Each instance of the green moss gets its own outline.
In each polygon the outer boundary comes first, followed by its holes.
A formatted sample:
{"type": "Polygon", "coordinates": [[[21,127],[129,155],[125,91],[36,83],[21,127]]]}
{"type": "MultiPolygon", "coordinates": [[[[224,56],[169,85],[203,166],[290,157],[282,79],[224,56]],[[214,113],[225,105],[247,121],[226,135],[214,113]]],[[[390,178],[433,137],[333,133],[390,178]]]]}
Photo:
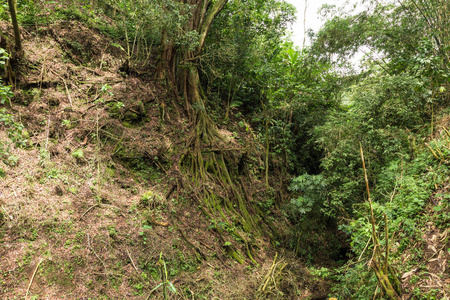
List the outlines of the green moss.
{"type": "Polygon", "coordinates": [[[67,261],[51,260],[46,260],[41,264],[42,272],[42,276],[49,282],[63,287],[66,291],[74,288],[73,275],[74,267],[71,263],[67,261]]]}
{"type": "Polygon", "coordinates": [[[228,254],[232,258],[238,262],[239,264],[243,264],[244,262],[244,258],[241,253],[230,244],[225,243],[225,245],[224,246],[228,254]]]}
{"type": "Polygon", "coordinates": [[[150,201],[154,199],[154,195],[153,191],[147,191],[141,196],[140,200],[140,204],[147,206],[150,202],[150,201]]]}

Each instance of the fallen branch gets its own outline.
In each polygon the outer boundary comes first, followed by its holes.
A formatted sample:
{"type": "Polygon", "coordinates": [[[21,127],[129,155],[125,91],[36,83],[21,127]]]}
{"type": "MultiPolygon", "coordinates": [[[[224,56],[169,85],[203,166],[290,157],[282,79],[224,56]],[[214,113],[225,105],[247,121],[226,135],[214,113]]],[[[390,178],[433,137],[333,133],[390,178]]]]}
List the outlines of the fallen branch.
{"type": "Polygon", "coordinates": [[[128,249],[126,249],[127,254],[131,262],[133,267],[138,275],[140,280],[141,280],[141,282],[147,285],[149,285],[149,283],[145,281],[141,274],[137,268],[134,262],[128,249]]]}
{"type": "Polygon", "coordinates": [[[246,148],[211,148],[209,149],[205,149],[201,151],[203,152],[207,152],[205,153],[212,152],[218,152],[235,151],[239,151],[246,150],[246,148]]]}
{"type": "Polygon", "coordinates": [[[206,260],[206,257],[204,253],[195,245],[187,239],[187,238],[181,229],[178,229],[182,237],[188,245],[192,247],[195,251],[197,255],[197,258],[199,261],[206,260]]]}
{"type": "Polygon", "coordinates": [[[83,215],[78,219],[80,220],[91,210],[94,208],[99,206],[100,205],[96,204],[94,205],[89,208],[88,209],[84,214],[83,212],[83,215]]]}
{"type": "Polygon", "coordinates": [[[88,233],[87,235],[88,241],[88,248],[93,252],[96,257],[102,264],[105,269],[106,272],[107,268],[105,264],[101,258],[100,258],[96,252],[92,247],[90,242],[90,238],[88,233]]]}
{"type": "Polygon", "coordinates": [[[40,265],[43,260],[42,258],[38,263],[36,267],[30,280],[30,283],[29,283],[25,297],[25,300],[27,300],[28,295],[32,284],[35,277],[37,271],[40,265]]]}
{"type": "Polygon", "coordinates": [[[130,259],[130,260],[132,264],[132,265],[138,274],[139,274],[139,272],[131,256],[129,251],[128,250],[127,248],[126,250],[127,254],[130,259]]]}

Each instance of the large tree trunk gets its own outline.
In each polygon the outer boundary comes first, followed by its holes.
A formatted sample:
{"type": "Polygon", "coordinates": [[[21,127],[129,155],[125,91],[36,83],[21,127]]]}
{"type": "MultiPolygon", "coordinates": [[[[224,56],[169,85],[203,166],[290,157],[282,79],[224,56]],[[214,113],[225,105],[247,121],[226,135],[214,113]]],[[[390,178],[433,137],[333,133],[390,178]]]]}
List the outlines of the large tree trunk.
{"type": "MultiPolygon", "coordinates": [[[[176,50],[173,41],[164,43],[164,47],[162,55],[162,61],[165,66],[164,75],[169,78],[186,100],[186,108],[190,116],[193,117],[192,105],[197,103],[202,107],[204,96],[200,83],[198,73],[198,58],[201,53],[205,43],[207,35],[215,18],[225,6],[228,0],[218,0],[214,3],[210,0],[190,0],[189,4],[193,6],[192,16],[186,29],[189,31],[197,31],[199,35],[199,45],[193,50],[185,46],[176,50]]],[[[162,39],[166,39],[165,33],[162,39]]]]}
{"type": "MultiPolygon", "coordinates": [[[[241,216],[244,228],[249,231],[255,229],[256,220],[248,213],[242,189],[236,182],[227,167],[227,159],[223,153],[213,151],[210,149],[220,149],[223,145],[221,136],[216,126],[207,113],[205,105],[206,96],[201,86],[198,67],[198,58],[202,53],[208,33],[215,18],[225,6],[228,0],[190,0],[189,4],[193,5],[192,16],[186,29],[190,31],[195,30],[199,35],[199,42],[196,48],[183,47],[176,49],[173,42],[165,43],[161,61],[165,64],[165,76],[184,99],[186,110],[192,125],[190,134],[186,141],[184,153],[180,162],[181,169],[189,173],[195,184],[199,184],[206,179],[213,179],[221,186],[220,191],[226,194],[224,202],[227,210],[232,214],[241,216]],[[238,206],[239,212],[234,209],[238,206]]],[[[206,207],[213,207],[218,191],[213,188],[204,190],[202,197],[208,203],[206,207]]],[[[235,154],[228,153],[229,157],[235,154]]]]}
{"type": "Polygon", "coordinates": [[[214,140],[220,137],[216,127],[207,114],[205,107],[205,95],[201,86],[198,68],[198,58],[201,54],[204,47],[207,35],[215,18],[225,6],[228,0],[218,0],[214,2],[210,0],[189,0],[189,4],[193,6],[192,15],[186,29],[188,31],[197,31],[199,36],[199,41],[198,46],[193,49],[186,46],[176,47],[173,41],[166,42],[166,34],[163,34],[164,46],[162,53],[161,60],[163,67],[158,71],[160,78],[168,78],[171,88],[175,90],[176,94],[183,97],[186,111],[193,125],[193,129],[191,137],[188,141],[187,148],[193,148],[193,153],[200,155],[199,149],[194,149],[204,144],[213,144],[214,140]]]}
{"type": "MultiPolygon", "coordinates": [[[[256,234],[260,231],[259,224],[264,214],[256,207],[251,204],[251,197],[245,193],[245,186],[239,183],[236,174],[228,169],[228,165],[233,165],[236,161],[236,153],[229,149],[223,149],[224,141],[217,127],[208,115],[205,106],[206,96],[201,85],[198,66],[198,59],[202,53],[208,33],[214,19],[224,7],[228,0],[186,0],[194,6],[191,19],[186,29],[190,31],[195,30],[199,35],[199,45],[194,49],[185,47],[176,48],[175,43],[166,41],[161,58],[161,63],[165,66],[160,74],[169,80],[169,84],[184,100],[185,108],[192,124],[191,131],[186,141],[183,153],[179,162],[179,170],[189,175],[184,177],[188,186],[193,186],[194,198],[202,202],[201,210],[212,219],[221,219],[225,222],[235,219],[244,231],[256,234]],[[249,211],[255,212],[252,216],[249,211]]],[[[254,263],[252,243],[236,231],[232,234],[242,240],[247,257],[254,263]]],[[[236,248],[227,249],[231,257],[242,263],[242,256],[236,248]]],[[[221,237],[225,232],[217,225],[216,230],[221,237]]],[[[268,224],[269,229],[276,235],[276,230],[268,224]]]]}

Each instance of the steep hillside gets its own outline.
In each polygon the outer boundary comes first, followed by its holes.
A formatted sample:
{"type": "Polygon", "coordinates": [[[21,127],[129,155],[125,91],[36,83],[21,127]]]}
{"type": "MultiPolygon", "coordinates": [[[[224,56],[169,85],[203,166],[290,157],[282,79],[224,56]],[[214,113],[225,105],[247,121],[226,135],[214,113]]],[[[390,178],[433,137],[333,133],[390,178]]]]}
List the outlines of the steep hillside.
{"type": "Polygon", "coordinates": [[[323,7],[327,21],[317,34],[310,32],[311,45],[299,50],[289,39],[289,26],[294,20],[295,8],[282,0],[111,1],[38,1],[24,0],[17,3],[19,31],[13,30],[14,12],[5,2],[0,7],[0,299],[325,299],[447,299],[450,292],[450,195],[450,70],[448,18],[450,2],[417,0],[362,1],[366,9],[323,7]],[[349,61],[356,52],[369,49],[358,70],[349,61]]]}
{"type": "MultiPolygon", "coordinates": [[[[253,299],[257,298],[300,299],[326,295],[327,284],[313,278],[297,259],[284,250],[274,248],[271,244],[276,242],[271,233],[256,232],[252,235],[236,227],[241,221],[232,219],[232,213],[216,220],[213,207],[207,207],[182,177],[177,165],[189,128],[189,123],[177,101],[161,82],[155,80],[155,71],[151,61],[130,73],[124,67],[125,55],[121,47],[108,37],[78,21],[59,20],[50,27],[23,27],[24,58],[15,63],[14,96],[11,105],[4,104],[1,140],[0,283],[1,299],[139,299],[158,298],[181,299],[253,299]]],[[[223,148],[241,148],[239,141],[245,141],[247,148],[256,143],[249,132],[234,125],[234,132],[221,128],[222,135],[227,137],[223,148]]],[[[241,184],[256,202],[264,203],[264,185],[254,177],[248,177],[241,184]]],[[[3,32],[12,33],[11,26],[3,22],[0,26],[3,32]]],[[[256,169],[263,161],[256,155],[252,154],[256,169]]]]}

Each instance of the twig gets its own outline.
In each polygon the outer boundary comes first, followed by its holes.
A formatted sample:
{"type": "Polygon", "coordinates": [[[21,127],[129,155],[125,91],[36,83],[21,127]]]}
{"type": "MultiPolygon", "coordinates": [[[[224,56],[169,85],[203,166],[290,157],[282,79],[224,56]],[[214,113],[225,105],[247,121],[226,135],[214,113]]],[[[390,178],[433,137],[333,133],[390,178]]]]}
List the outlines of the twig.
{"type": "Polygon", "coordinates": [[[96,204],[92,206],[84,213],[83,214],[79,219],[80,220],[91,210],[96,207],[100,205],[96,204]]]}
{"type": "Polygon", "coordinates": [[[116,80],[114,81],[98,81],[100,82],[92,81],[78,81],[79,84],[110,84],[108,85],[120,83],[124,82],[124,80],[116,80]]]}
{"type": "Polygon", "coordinates": [[[72,106],[72,101],[67,85],[65,80],[63,79],[65,78],[59,77],[62,79],[65,86],[66,91],[69,101],[71,108],[72,106]]]}
{"type": "Polygon", "coordinates": [[[372,237],[370,237],[367,242],[363,250],[358,258],[358,261],[361,261],[361,259],[365,251],[369,245],[369,244],[372,239],[372,237]]]}
{"type": "Polygon", "coordinates": [[[49,140],[49,136],[50,124],[50,109],[49,112],[48,119],[47,121],[46,136],[45,151],[47,151],[48,144],[49,140]]]}
{"type": "Polygon", "coordinates": [[[45,55],[43,64],[42,65],[41,74],[40,72],[39,88],[39,92],[41,92],[42,87],[42,83],[44,79],[45,73],[45,66],[47,55],[45,55]]]}
{"type": "Polygon", "coordinates": [[[131,261],[132,265],[138,274],[139,274],[139,272],[134,262],[128,249],[126,249],[127,254],[131,261]]]}
{"type": "Polygon", "coordinates": [[[362,145],[360,142],[360,152],[364,173],[365,181],[368,198],[368,200],[370,208],[371,215],[372,231],[372,235],[375,249],[378,245],[378,240],[376,235],[375,220],[374,215],[371,198],[370,195],[369,183],[365,163],[362,145]]]}
{"type": "Polygon", "coordinates": [[[205,149],[201,151],[204,152],[215,152],[232,151],[237,151],[246,150],[246,148],[222,148],[224,149],[216,148],[212,148],[208,149],[205,149]]]}
{"type": "Polygon", "coordinates": [[[94,254],[97,258],[102,264],[105,269],[106,272],[107,268],[105,264],[101,258],[100,258],[96,252],[92,247],[90,243],[90,239],[89,234],[87,234],[88,242],[88,247],[94,254]]]}
{"type": "Polygon", "coordinates": [[[132,265],[139,277],[139,278],[144,284],[149,285],[149,283],[145,281],[141,274],[140,273],[136,266],[128,249],[126,249],[127,254],[128,256],[131,261],[132,265]]]}
{"type": "Polygon", "coordinates": [[[388,221],[387,216],[388,215],[384,214],[385,226],[385,273],[388,274],[388,268],[389,264],[388,262],[389,248],[389,244],[388,227],[388,221]]]}
{"type": "Polygon", "coordinates": [[[104,206],[109,207],[109,208],[118,210],[118,212],[119,212],[121,216],[125,217],[125,216],[122,211],[120,207],[108,204],[106,204],[102,203],[97,206],[102,207],[104,206]]]}
{"type": "Polygon", "coordinates": [[[428,143],[425,143],[425,144],[431,152],[436,159],[440,160],[440,158],[438,156],[428,143]]]}
{"type": "Polygon", "coordinates": [[[155,160],[155,162],[159,169],[160,168],[167,176],[168,174],[168,172],[167,171],[159,161],[155,160]]]}
{"type": "Polygon", "coordinates": [[[25,297],[25,300],[27,299],[29,292],[35,276],[38,269],[38,268],[43,260],[42,257],[41,259],[38,263],[36,267],[30,280],[30,283],[29,283],[25,297]]]}
{"type": "Polygon", "coordinates": [[[199,247],[198,247],[188,240],[184,233],[181,229],[178,229],[182,237],[188,245],[192,247],[196,253],[200,256],[200,259],[197,255],[197,258],[200,262],[201,258],[202,260],[206,260],[206,255],[201,251],[199,247]]]}
{"type": "Polygon", "coordinates": [[[274,258],[274,260],[270,269],[264,281],[265,283],[262,288],[260,288],[261,291],[265,291],[266,288],[270,280],[270,276],[273,271],[276,264],[277,256],[278,258],[278,254],[277,252],[274,258]]]}

